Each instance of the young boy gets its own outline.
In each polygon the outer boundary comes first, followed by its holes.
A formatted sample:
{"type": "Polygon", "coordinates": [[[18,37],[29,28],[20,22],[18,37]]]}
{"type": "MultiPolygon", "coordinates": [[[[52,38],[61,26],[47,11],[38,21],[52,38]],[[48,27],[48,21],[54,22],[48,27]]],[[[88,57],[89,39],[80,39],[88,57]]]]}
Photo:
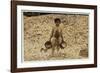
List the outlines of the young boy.
{"type": "Polygon", "coordinates": [[[62,33],[62,29],[60,25],[61,24],[61,20],[59,18],[55,18],[57,19],[54,19],[55,27],[53,27],[52,32],[50,38],[49,42],[50,41],[51,41],[52,47],[52,55],[54,55],[55,48],[56,49],[57,49],[58,52],[61,47],[62,46],[60,46],[63,41],[64,41],[63,38],[62,33]]]}

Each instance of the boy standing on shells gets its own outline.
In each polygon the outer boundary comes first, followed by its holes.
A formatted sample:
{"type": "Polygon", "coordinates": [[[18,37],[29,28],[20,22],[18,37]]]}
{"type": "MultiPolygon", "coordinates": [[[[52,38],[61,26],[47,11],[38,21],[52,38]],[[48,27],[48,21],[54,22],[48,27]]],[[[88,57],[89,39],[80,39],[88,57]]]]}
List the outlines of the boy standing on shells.
{"type": "Polygon", "coordinates": [[[62,29],[60,25],[61,25],[61,20],[58,18],[57,18],[55,19],[54,20],[55,25],[52,29],[52,30],[49,41],[46,41],[45,45],[46,49],[41,48],[40,52],[41,51],[44,50],[46,53],[48,49],[51,49],[52,51],[51,55],[52,54],[53,57],[56,49],[57,51],[58,52],[60,48],[63,49],[64,49],[66,45],[66,41],[65,43],[63,37],[62,33],[62,29]]]}
{"type": "Polygon", "coordinates": [[[58,52],[60,48],[64,48],[63,43],[65,43],[63,37],[62,33],[62,29],[60,25],[61,24],[61,20],[59,18],[55,18],[57,19],[54,19],[55,25],[56,26],[52,28],[52,32],[50,38],[49,42],[50,41],[51,41],[52,49],[52,55],[54,55],[54,51],[57,49],[58,52]]]}

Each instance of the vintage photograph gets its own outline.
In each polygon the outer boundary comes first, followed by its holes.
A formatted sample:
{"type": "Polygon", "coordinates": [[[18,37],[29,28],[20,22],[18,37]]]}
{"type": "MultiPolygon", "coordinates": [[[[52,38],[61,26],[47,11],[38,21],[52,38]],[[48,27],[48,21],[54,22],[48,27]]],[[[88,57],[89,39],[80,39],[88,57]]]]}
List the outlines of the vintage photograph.
{"type": "Polygon", "coordinates": [[[83,59],[88,58],[88,36],[89,33],[88,28],[89,20],[89,16],[88,14],[64,13],[60,13],[38,12],[26,11],[22,11],[23,29],[23,37],[21,37],[25,39],[23,40],[24,46],[24,61],[36,61],[49,60],[53,60],[76,59],[83,59]]]}
{"type": "Polygon", "coordinates": [[[41,71],[50,70],[58,70],[67,69],[84,68],[88,68],[97,67],[97,6],[95,5],[90,5],[74,4],[56,3],[42,2],[22,1],[12,1],[11,4],[11,71],[12,73],[19,72],[41,71]]]}

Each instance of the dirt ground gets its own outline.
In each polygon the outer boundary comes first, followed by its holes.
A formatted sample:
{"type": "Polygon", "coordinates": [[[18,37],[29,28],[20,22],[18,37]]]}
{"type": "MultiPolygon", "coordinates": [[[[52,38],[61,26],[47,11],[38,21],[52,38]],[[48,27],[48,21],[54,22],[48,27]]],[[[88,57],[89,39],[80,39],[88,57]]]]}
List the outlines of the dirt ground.
{"type": "Polygon", "coordinates": [[[69,59],[77,59],[88,58],[88,15],[84,15],[72,14],[74,15],[69,14],[65,15],[59,14],[46,14],[48,15],[33,16],[27,17],[29,16],[24,16],[24,61],[28,61],[41,60],[52,60],[69,59]],[[42,51],[41,53],[40,49],[43,48],[45,49],[45,45],[44,47],[45,42],[49,40],[53,25],[54,26],[55,26],[54,19],[56,18],[60,18],[62,23],[61,24],[60,26],[63,28],[63,33],[64,41],[65,41],[67,45],[64,49],[60,49],[59,52],[55,51],[55,55],[53,56],[51,56],[51,49],[50,49],[46,52],[42,51]]]}

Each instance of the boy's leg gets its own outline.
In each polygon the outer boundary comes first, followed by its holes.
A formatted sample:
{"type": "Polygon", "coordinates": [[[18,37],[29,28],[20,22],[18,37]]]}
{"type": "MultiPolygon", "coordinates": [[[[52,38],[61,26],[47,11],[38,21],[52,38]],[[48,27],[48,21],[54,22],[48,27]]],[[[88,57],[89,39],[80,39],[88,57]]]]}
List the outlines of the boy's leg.
{"type": "Polygon", "coordinates": [[[55,50],[56,46],[55,48],[56,38],[52,37],[51,40],[52,47],[51,54],[53,56],[54,56],[55,50]]]}
{"type": "Polygon", "coordinates": [[[55,54],[54,55],[55,51],[55,46],[54,48],[53,46],[51,55],[54,56],[55,54]]]}

